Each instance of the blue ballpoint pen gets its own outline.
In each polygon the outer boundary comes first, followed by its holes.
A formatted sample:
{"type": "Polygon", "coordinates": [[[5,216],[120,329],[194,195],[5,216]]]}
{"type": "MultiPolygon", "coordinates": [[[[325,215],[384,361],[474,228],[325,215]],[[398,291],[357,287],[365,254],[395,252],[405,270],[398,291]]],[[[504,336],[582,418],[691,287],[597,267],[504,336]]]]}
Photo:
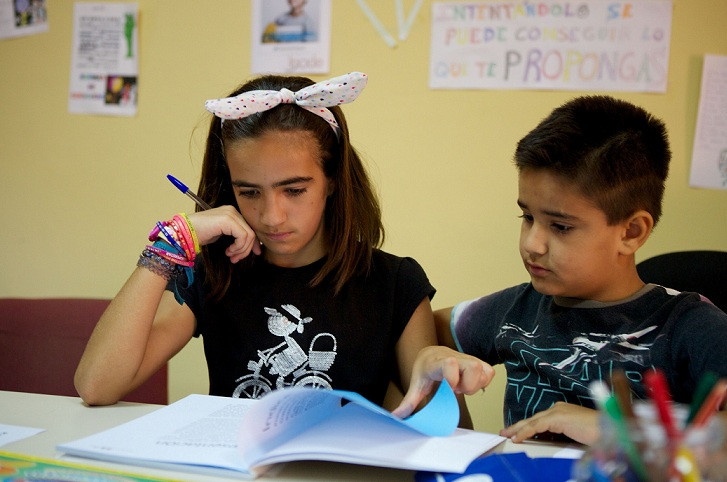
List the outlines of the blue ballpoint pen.
{"type": "Polygon", "coordinates": [[[185,194],[189,197],[199,206],[204,210],[208,210],[211,209],[211,206],[201,199],[184,184],[173,176],[168,174],[167,177],[181,192],[185,194]]]}

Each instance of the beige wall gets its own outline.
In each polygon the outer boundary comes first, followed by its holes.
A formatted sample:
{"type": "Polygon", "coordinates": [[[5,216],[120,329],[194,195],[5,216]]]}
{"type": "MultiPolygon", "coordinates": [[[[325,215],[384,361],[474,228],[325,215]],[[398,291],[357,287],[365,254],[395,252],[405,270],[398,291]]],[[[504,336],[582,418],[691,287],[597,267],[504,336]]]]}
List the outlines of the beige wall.
{"type": "MultiPolygon", "coordinates": [[[[138,115],[130,119],[70,114],[67,109],[73,1],[49,0],[50,31],[39,35],[0,41],[0,209],[0,296],[63,296],[112,297],[130,273],[153,223],[193,206],[164,179],[169,172],[195,187],[200,166],[200,144],[207,118],[202,101],[224,94],[250,75],[250,1],[140,0],[140,70],[138,115]]],[[[387,230],[386,250],[415,257],[423,266],[439,292],[432,302],[436,309],[528,279],[517,256],[516,176],[510,161],[516,141],[554,107],[580,92],[432,91],[427,88],[429,41],[429,2],[423,7],[407,41],[392,49],[387,47],[352,0],[335,0],[333,8],[331,76],[358,69],[370,75],[369,85],[357,102],[345,107],[354,142],[367,160],[382,199],[387,230]]],[[[727,55],[727,3],[723,0],[674,0],[668,91],[664,95],[614,93],[619,97],[638,103],[665,120],[670,129],[674,156],[661,223],[639,259],[666,251],[686,249],[727,249],[727,192],[687,187],[703,53],[727,55]]],[[[171,362],[170,392],[172,399],[207,390],[206,369],[200,344],[197,339],[171,362]]],[[[487,394],[471,398],[476,426],[489,432],[501,425],[503,371],[487,394]]],[[[393,31],[393,2],[371,0],[368,2],[393,31]]]]}

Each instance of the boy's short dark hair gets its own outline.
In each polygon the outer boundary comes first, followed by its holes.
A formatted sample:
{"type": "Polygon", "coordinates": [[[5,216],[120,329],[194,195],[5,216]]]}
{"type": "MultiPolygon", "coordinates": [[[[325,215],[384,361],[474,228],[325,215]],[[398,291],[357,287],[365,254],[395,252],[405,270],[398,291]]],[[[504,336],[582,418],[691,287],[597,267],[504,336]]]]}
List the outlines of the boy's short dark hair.
{"type": "Polygon", "coordinates": [[[585,96],[576,98],[557,108],[536,127],[519,141],[515,154],[515,163],[519,171],[526,169],[543,169],[563,177],[577,186],[583,195],[592,200],[606,215],[608,223],[612,225],[624,220],[641,208],[651,214],[656,225],[661,215],[661,206],[671,155],[666,128],[663,122],[643,109],[628,102],[607,96],[585,96]]]}

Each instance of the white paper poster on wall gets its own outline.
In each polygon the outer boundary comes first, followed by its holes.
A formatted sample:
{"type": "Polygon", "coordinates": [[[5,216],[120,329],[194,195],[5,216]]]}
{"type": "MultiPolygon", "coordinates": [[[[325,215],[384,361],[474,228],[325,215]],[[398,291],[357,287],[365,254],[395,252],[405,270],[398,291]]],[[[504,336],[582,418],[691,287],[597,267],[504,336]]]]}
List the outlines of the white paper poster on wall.
{"type": "Polygon", "coordinates": [[[252,39],[252,52],[251,71],[256,74],[273,73],[296,74],[319,74],[328,73],[330,69],[330,48],[331,4],[330,0],[253,0],[251,25],[252,39]]]}
{"type": "Polygon", "coordinates": [[[69,109],[70,113],[134,116],[137,110],[138,76],[138,5],[134,3],[89,3],[79,2],[74,4],[74,20],[69,97],[69,109]]]}
{"type": "Polygon", "coordinates": [[[436,89],[503,89],[665,92],[667,83],[672,6],[671,0],[634,0],[626,3],[601,0],[539,0],[525,1],[433,2],[431,13],[431,32],[430,87],[436,89]]]}
{"type": "Polygon", "coordinates": [[[7,38],[30,35],[48,31],[48,24],[46,4],[46,0],[0,0],[0,39],[7,38]]]}
{"type": "Polygon", "coordinates": [[[696,187],[727,189],[727,56],[715,55],[704,55],[699,105],[694,139],[690,178],[690,185],[696,187]]]}

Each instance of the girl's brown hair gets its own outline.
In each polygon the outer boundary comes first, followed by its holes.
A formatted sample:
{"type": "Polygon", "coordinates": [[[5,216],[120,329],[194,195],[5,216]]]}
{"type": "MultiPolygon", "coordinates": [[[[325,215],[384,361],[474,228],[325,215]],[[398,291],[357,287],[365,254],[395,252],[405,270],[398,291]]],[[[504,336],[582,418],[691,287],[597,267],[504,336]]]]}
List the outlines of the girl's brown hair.
{"type": "MultiPolygon", "coordinates": [[[[235,120],[212,119],[207,140],[198,195],[213,207],[224,205],[237,205],[224,154],[224,145],[246,138],[257,138],[269,131],[305,131],[311,133],[318,142],[322,156],[321,165],[324,173],[332,182],[335,191],[328,197],[324,215],[324,241],[328,249],[326,260],[311,282],[311,286],[316,286],[328,276],[332,276],[336,294],[356,274],[366,272],[370,265],[373,249],[380,247],[384,239],[384,230],[379,202],[359,155],[350,143],[348,128],[341,108],[337,106],[329,108],[341,128],[336,131],[322,118],[293,104],[282,104],[272,109],[235,120]]],[[[218,242],[202,247],[202,255],[206,268],[210,299],[219,300],[224,296],[230,285],[234,268],[224,252],[229,242],[222,239],[218,242]]],[[[314,83],[311,79],[301,77],[266,75],[249,81],[231,93],[230,97],[252,90],[280,90],[285,88],[295,92],[314,83]]]]}

